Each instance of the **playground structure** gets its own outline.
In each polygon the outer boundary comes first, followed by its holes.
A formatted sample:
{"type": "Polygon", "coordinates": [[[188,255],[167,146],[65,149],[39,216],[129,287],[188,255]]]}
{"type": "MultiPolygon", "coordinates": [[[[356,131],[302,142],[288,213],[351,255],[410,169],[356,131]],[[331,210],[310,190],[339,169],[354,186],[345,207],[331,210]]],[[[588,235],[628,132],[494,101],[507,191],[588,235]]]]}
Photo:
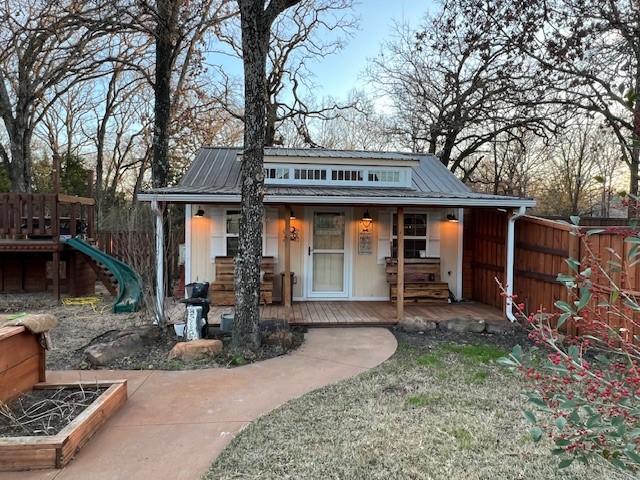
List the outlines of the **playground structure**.
{"type": "Polygon", "coordinates": [[[95,198],[73,196],[60,193],[0,193],[0,293],[25,293],[50,291],[57,300],[63,292],[74,297],[88,295],[95,293],[95,283],[98,278],[116,299],[113,306],[114,313],[135,311],[139,308],[142,298],[140,283],[137,274],[128,266],[91,245],[95,238],[95,198]]]}

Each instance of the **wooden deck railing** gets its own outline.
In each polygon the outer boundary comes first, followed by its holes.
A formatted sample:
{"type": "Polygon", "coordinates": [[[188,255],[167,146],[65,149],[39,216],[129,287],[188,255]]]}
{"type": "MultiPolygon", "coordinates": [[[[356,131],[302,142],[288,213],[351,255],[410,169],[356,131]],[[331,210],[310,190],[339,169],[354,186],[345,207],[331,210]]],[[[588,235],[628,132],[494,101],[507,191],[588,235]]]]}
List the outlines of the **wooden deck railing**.
{"type": "Polygon", "coordinates": [[[95,201],[91,198],[73,196],[61,194],[54,194],[0,193],[0,238],[19,240],[25,239],[57,240],[61,234],[70,236],[83,235],[93,239],[94,233],[94,218],[95,201]]]}

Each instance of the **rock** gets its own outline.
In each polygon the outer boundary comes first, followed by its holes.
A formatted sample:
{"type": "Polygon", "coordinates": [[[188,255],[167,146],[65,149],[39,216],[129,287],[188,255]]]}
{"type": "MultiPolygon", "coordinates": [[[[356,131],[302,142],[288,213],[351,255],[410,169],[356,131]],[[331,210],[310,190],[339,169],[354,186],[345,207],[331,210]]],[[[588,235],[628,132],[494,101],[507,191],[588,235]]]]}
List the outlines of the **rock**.
{"type": "Polygon", "coordinates": [[[295,340],[293,334],[288,330],[279,330],[272,333],[263,336],[262,343],[266,345],[279,346],[283,347],[286,350],[290,349],[293,345],[295,340]]]}
{"type": "Polygon", "coordinates": [[[210,357],[214,357],[222,351],[223,347],[222,341],[213,339],[200,339],[196,340],[177,343],[168,354],[168,358],[173,359],[180,359],[184,361],[190,361],[210,357]]]}
{"type": "Polygon", "coordinates": [[[477,320],[458,318],[460,319],[455,319],[449,320],[445,322],[441,322],[440,328],[459,333],[481,333],[485,331],[486,325],[485,320],[477,320]]]}
{"type": "Polygon", "coordinates": [[[85,349],[85,359],[94,366],[105,366],[117,359],[131,355],[139,351],[144,348],[145,344],[142,338],[138,333],[132,332],[122,333],[113,340],[108,342],[94,344],[85,349]]]}
{"type": "Polygon", "coordinates": [[[411,317],[407,317],[398,324],[400,328],[408,332],[421,332],[435,330],[437,326],[436,322],[431,321],[419,316],[413,316],[411,317]]]}
{"type": "Polygon", "coordinates": [[[156,343],[161,340],[162,332],[160,328],[156,326],[150,325],[149,326],[138,328],[140,329],[132,330],[131,332],[139,335],[145,345],[151,345],[156,343]]]}
{"type": "Polygon", "coordinates": [[[505,334],[512,333],[518,328],[518,324],[507,321],[502,322],[490,323],[486,323],[486,332],[490,334],[495,334],[500,335],[505,334]]]}
{"type": "Polygon", "coordinates": [[[181,303],[176,302],[168,305],[165,310],[165,313],[167,317],[166,324],[177,324],[184,323],[186,319],[186,314],[185,305],[181,303]]]}

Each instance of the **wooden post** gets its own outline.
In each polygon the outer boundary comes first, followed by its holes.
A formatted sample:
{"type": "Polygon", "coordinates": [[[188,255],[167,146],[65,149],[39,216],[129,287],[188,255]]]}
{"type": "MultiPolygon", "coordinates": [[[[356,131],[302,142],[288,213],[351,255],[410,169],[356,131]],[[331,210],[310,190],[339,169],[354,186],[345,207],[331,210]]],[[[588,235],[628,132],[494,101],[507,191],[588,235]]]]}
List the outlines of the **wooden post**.
{"type": "Polygon", "coordinates": [[[291,292],[292,288],[291,281],[291,258],[290,260],[291,242],[290,234],[291,220],[290,215],[291,209],[288,205],[285,208],[285,225],[284,232],[285,236],[284,241],[284,267],[283,290],[283,301],[285,312],[285,320],[289,322],[292,318],[291,292]]]}
{"type": "Polygon", "coordinates": [[[52,267],[53,291],[54,297],[58,302],[60,299],[60,223],[60,212],[58,200],[58,194],[56,193],[50,197],[51,201],[51,232],[54,245],[54,250],[52,256],[52,267]]]}
{"type": "Polygon", "coordinates": [[[400,323],[404,318],[404,241],[404,211],[403,207],[398,207],[397,212],[397,290],[396,295],[397,299],[396,301],[397,309],[397,319],[400,323]]]}

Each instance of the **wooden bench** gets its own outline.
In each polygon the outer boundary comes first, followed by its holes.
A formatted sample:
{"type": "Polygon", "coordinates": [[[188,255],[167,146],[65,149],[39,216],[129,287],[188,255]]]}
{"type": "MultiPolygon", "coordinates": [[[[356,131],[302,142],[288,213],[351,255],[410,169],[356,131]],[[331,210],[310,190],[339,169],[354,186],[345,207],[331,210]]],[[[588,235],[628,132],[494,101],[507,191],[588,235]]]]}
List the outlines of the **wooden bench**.
{"type": "MultiPolygon", "coordinates": [[[[213,305],[220,306],[232,306],[235,302],[234,284],[235,274],[235,270],[234,257],[218,256],[215,260],[215,265],[216,277],[210,288],[210,298],[213,305]]],[[[264,256],[262,260],[261,268],[262,272],[262,278],[260,292],[260,304],[271,304],[273,300],[273,284],[275,265],[275,258],[270,256],[264,256]]]]}
{"type": "MultiPolygon", "coordinates": [[[[432,303],[439,304],[448,303],[449,295],[448,283],[441,281],[440,268],[440,262],[439,258],[422,258],[418,259],[405,259],[404,290],[404,303],[432,303]]],[[[397,259],[388,257],[386,259],[386,271],[387,281],[390,287],[390,298],[393,303],[397,300],[397,259]]]]}

